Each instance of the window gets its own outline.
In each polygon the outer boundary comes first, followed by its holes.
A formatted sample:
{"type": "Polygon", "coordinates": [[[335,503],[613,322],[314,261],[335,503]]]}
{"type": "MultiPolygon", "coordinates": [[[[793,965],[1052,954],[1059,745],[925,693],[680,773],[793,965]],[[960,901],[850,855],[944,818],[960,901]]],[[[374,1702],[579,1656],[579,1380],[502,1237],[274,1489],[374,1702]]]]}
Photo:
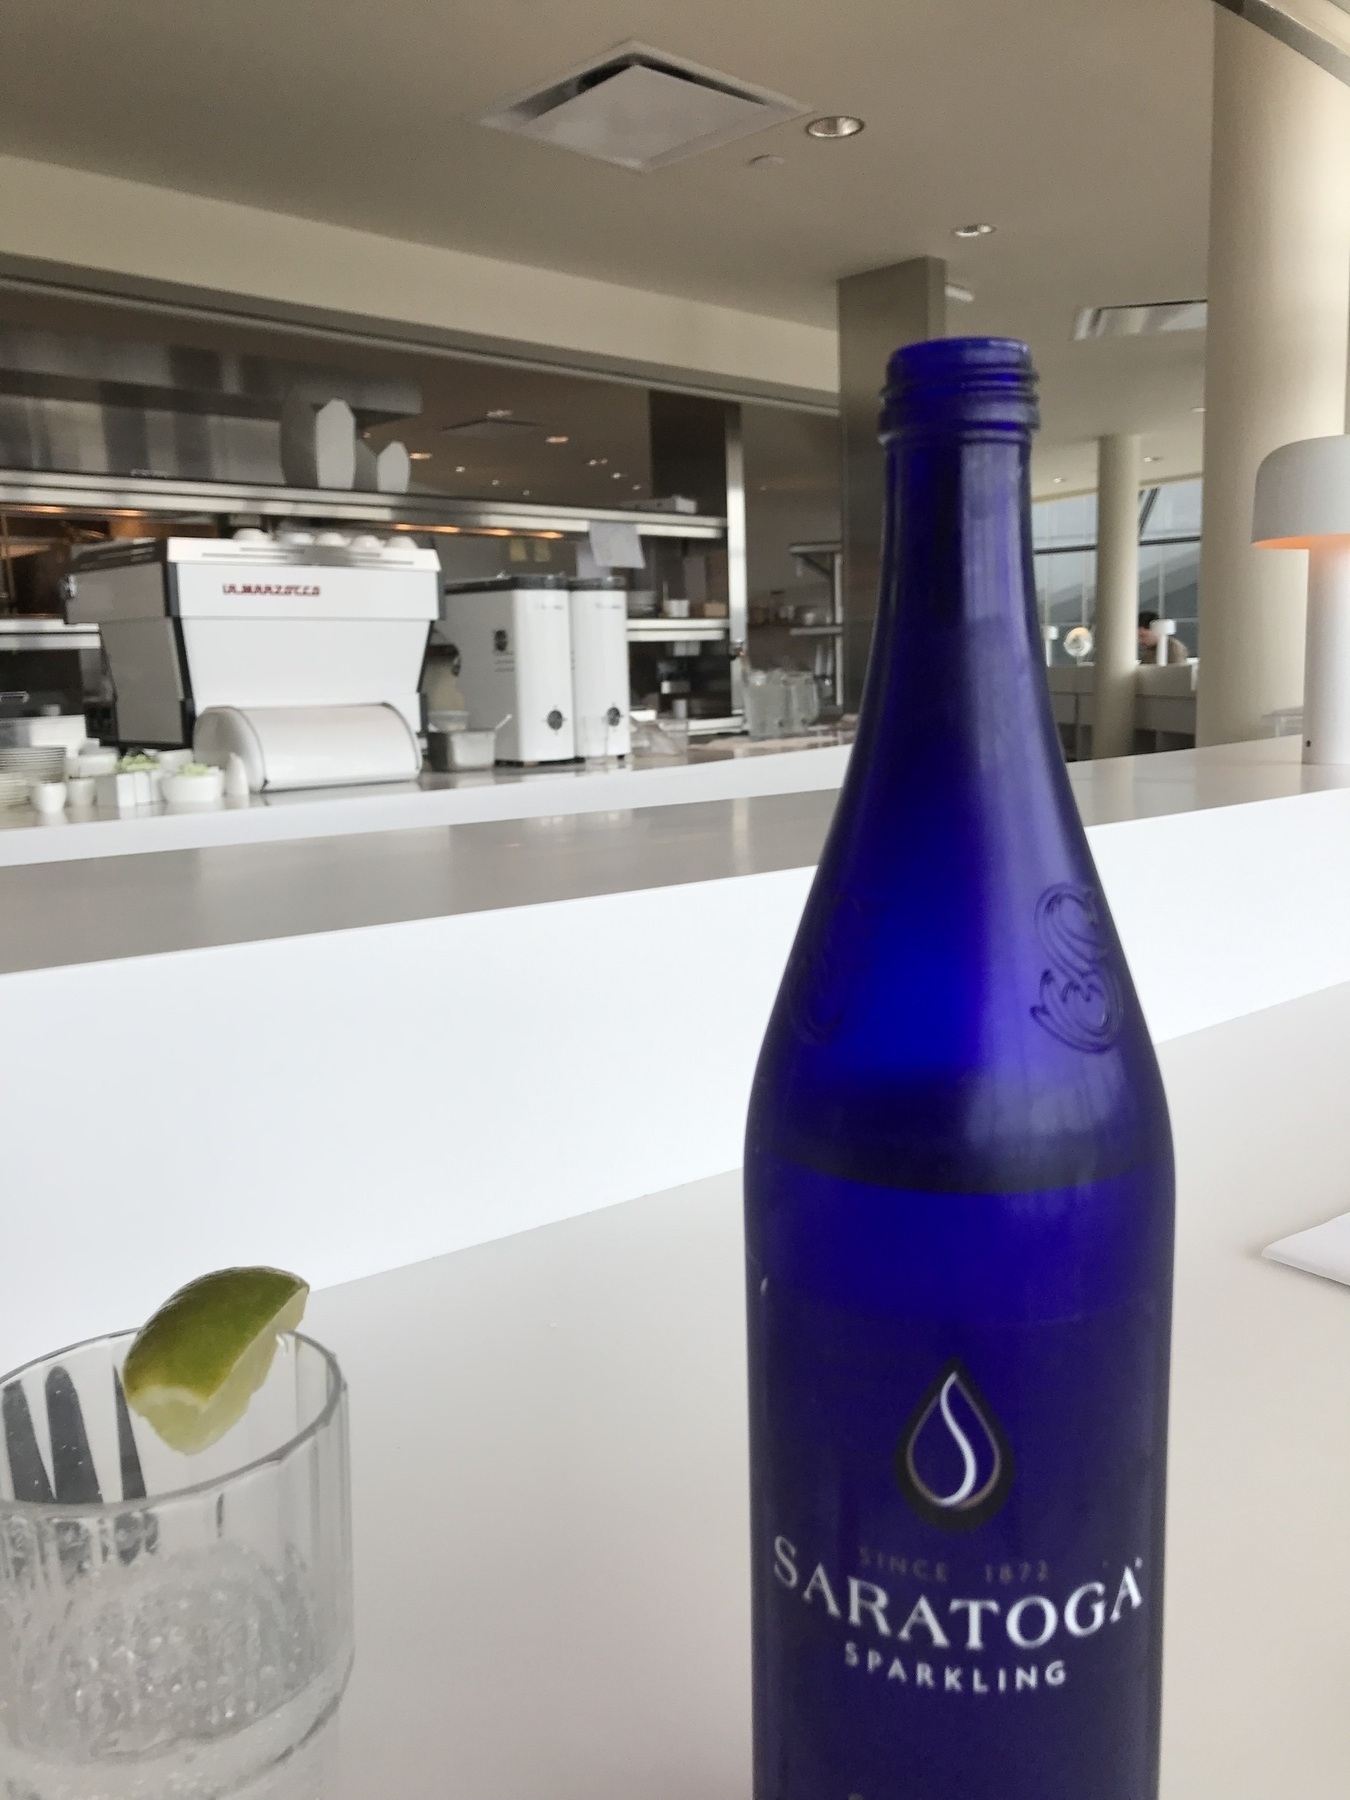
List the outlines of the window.
{"type": "MultiPolygon", "coordinates": [[[[1146,488],[1140,495],[1139,607],[1177,621],[1177,635],[1193,657],[1198,655],[1198,582],[1202,481],[1195,479],[1146,488]]],[[[1041,625],[1058,627],[1059,637],[1052,647],[1052,663],[1071,662],[1063,649],[1063,637],[1073,625],[1094,623],[1096,592],[1097,503],[1095,493],[1040,501],[1033,505],[1033,550],[1041,625]]]]}

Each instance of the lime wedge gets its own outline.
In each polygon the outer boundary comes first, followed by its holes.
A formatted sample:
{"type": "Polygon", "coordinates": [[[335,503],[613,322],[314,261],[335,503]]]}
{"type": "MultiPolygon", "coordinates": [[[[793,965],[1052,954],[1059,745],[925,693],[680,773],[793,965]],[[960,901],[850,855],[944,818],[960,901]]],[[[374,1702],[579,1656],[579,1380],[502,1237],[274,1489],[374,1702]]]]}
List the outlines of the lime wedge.
{"type": "Polygon", "coordinates": [[[128,1405],[146,1420],[172,1449],[190,1456],[218,1441],[241,1417],[270,1370],[279,1334],[299,1325],[309,1292],[308,1285],[295,1275],[266,1267],[243,1267],[210,1273],[181,1288],[157,1311],[135,1338],[124,1363],[123,1384],[128,1405]]]}

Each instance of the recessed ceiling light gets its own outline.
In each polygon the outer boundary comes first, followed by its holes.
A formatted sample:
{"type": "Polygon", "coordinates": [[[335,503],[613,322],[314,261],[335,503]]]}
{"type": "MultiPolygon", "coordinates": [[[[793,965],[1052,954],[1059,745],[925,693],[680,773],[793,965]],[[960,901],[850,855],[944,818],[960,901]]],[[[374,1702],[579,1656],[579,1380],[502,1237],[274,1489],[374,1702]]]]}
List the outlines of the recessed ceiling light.
{"type": "Polygon", "coordinates": [[[513,416],[512,409],[504,408],[495,408],[487,411],[486,417],[490,419],[499,420],[509,419],[513,416]]]}
{"type": "Polygon", "coordinates": [[[952,235],[960,239],[973,239],[992,235],[997,228],[991,223],[985,222],[975,222],[954,227],[952,235]]]}
{"type": "Polygon", "coordinates": [[[633,492],[641,492],[641,483],[633,483],[633,492]]]}
{"type": "Polygon", "coordinates": [[[856,116],[846,115],[827,115],[811,120],[805,128],[807,134],[815,139],[828,141],[844,139],[857,135],[864,129],[864,121],[856,116]]]}
{"type": "Polygon", "coordinates": [[[758,155],[748,159],[747,168],[760,169],[782,166],[785,162],[785,157],[772,153],[758,155]]]}
{"type": "Polygon", "coordinates": [[[1143,458],[1144,463],[1149,464],[1156,464],[1163,459],[1158,455],[1148,455],[1143,458]]]}
{"type": "Polygon", "coordinates": [[[598,466],[599,460],[598,458],[588,459],[588,466],[593,467],[598,466]]]}
{"type": "Polygon", "coordinates": [[[409,453],[410,460],[414,460],[418,461],[431,459],[432,453],[427,451],[413,451],[409,453]]]}
{"type": "Polygon", "coordinates": [[[466,465],[456,465],[455,472],[458,473],[462,473],[466,472],[466,465]]]}
{"type": "Polygon", "coordinates": [[[550,445],[556,445],[565,444],[570,440],[566,434],[554,434],[546,437],[546,443],[550,445]]]}
{"type": "Polygon", "coordinates": [[[623,473],[620,471],[616,471],[612,473],[612,480],[619,480],[623,479],[623,473]]]}
{"type": "Polygon", "coordinates": [[[953,302],[964,304],[974,303],[975,294],[969,287],[959,283],[948,281],[944,289],[946,299],[953,302]]]}
{"type": "Polygon", "coordinates": [[[501,485],[500,479],[496,478],[492,478],[491,485],[495,487],[501,485]]]}
{"type": "Polygon", "coordinates": [[[1202,404],[1191,407],[1190,410],[1193,414],[1204,414],[1206,409],[1204,405],[1202,404]]]}
{"type": "Polygon", "coordinates": [[[1060,485],[1064,484],[1066,478],[1062,476],[1057,476],[1052,479],[1054,485],[1060,485]]]}

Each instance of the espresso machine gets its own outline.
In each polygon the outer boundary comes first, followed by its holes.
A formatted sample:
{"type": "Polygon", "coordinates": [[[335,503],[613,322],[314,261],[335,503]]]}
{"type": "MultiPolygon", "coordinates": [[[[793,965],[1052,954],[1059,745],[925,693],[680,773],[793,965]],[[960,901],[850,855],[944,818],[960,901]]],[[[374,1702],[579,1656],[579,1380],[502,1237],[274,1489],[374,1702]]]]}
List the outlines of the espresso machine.
{"type": "Polygon", "coordinates": [[[67,619],[99,627],[115,694],[115,729],[119,743],[161,747],[193,746],[201,759],[223,764],[232,752],[241,756],[253,791],[414,779],[421,769],[419,686],[430,630],[438,612],[440,572],[436,555],[405,538],[282,528],[274,536],[258,529],[242,530],[233,539],[187,538],[120,540],[75,551],[68,588],[67,619]]]}

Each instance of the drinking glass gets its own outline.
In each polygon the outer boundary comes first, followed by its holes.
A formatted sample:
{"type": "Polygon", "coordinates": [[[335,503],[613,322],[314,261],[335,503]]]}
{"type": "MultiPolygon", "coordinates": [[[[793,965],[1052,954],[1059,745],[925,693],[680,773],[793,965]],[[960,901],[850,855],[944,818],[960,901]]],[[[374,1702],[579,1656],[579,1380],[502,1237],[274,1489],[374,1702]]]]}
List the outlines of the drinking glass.
{"type": "Polygon", "coordinates": [[[270,1374],[239,1422],[215,1444],[193,1456],[178,1455],[126,1407],[120,1373],[133,1333],[90,1341],[28,1365],[0,1382],[0,1794],[28,1800],[319,1800],[335,1744],[335,1714],[353,1660],[346,1385],[330,1352],[299,1334],[282,1335],[270,1374]]]}

